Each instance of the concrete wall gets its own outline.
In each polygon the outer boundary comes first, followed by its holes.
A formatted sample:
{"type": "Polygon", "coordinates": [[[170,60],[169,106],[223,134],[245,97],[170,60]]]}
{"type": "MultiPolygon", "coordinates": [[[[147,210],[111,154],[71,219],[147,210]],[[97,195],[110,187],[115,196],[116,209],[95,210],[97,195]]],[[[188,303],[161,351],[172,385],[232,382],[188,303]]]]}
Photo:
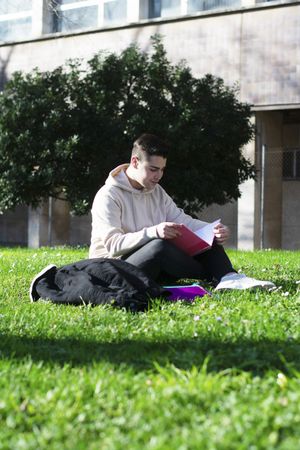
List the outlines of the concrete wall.
{"type": "Polygon", "coordinates": [[[281,248],[282,206],[282,168],[281,164],[282,158],[282,112],[278,112],[262,112],[257,114],[257,148],[261,151],[263,146],[265,146],[265,169],[261,165],[261,161],[258,161],[257,167],[259,168],[258,189],[258,195],[256,199],[256,213],[255,217],[256,221],[255,228],[256,230],[255,243],[258,248],[261,241],[264,248],[281,248]],[[263,217],[263,226],[260,225],[261,214],[263,217]],[[261,197],[262,190],[264,190],[263,201],[261,197]],[[264,180],[261,178],[264,171],[264,180]]]}
{"type": "MultiPolygon", "coordinates": [[[[257,188],[257,183],[252,178],[242,183],[240,187],[241,196],[238,200],[237,217],[237,248],[245,250],[253,250],[255,246],[254,244],[255,224],[255,192],[257,188]]],[[[251,142],[244,148],[243,155],[253,164],[255,164],[255,142],[251,142]]]]}
{"type": "Polygon", "coordinates": [[[38,208],[35,209],[30,207],[28,213],[28,247],[37,248],[41,246],[68,244],[70,240],[70,211],[69,204],[65,201],[52,199],[48,202],[46,202],[38,208]]]}
{"type": "Polygon", "coordinates": [[[282,248],[284,249],[291,250],[300,249],[300,185],[300,181],[284,181],[282,194],[283,198],[282,213],[282,248]]]}
{"type": "Polygon", "coordinates": [[[91,236],[91,214],[83,216],[71,216],[70,221],[70,234],[69,245],[89,245],[91,236]]]}
{"type": "Polygon", "coordinates": [[[28,211],[27,207],[19,206],[13,211],[7,212],[0,216],[0,245],[27,245],[27,231],[28,215],[28,211]]]}
{"type": "Polygon", "coordinates": [[[300,103],[300,30],[300,3],[282,8],[266,9],[242,15],[241,20],[241,80],[241,98],[255,104],[255,107],[269,105],[276,109],[280,105],[291,106],[300,103]]]}
{"type": "Polygon", "coordinates": [[[58,65],[63,64],[67,58],[79,58],[88,59],[95,53],[103,49],[120,51],[133,42],[138,42],[144,50],[148,50],[150,45],[149,37],[158,32],[164,36],[164,43],[171,61],[177,62],[184,58],[193,70],[195,75],[211,73],[221,77],[229,84],[239,83],[241,91],[241,99],[259,105],[291,105],[300,104],[300,5],[298,1],[286,4],[272,5],[265,4],[237,11],[199,13],[189,18],[181,18],[177,20],[156,21],[110,29],[104,29],[64,36],[60,34],[13,45],[0,45],[0,71],[7,80],[15,70],[31,71],[35,66],[45,70],[52,69],[58,65]]]}

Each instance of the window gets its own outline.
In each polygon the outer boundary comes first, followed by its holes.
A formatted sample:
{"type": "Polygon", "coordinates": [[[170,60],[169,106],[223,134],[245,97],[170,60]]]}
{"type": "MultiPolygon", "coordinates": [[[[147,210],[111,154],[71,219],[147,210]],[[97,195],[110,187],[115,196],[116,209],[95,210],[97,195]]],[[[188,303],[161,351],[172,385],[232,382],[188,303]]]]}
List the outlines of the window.
{"type": "Polygon", "coordinates": [[[288,150],[284,150],[283,154],[282,167],[282,175],[284,180],[300,180],[300,149],[286,149],[288,150]]]}
{"type": "Polygon", "coordinates": [[[104,24],[111,24],[126,21],[127,17],[127,1],[125,0],[104,0],[104,24]]]}
{"type": "Polygon", "coordinates": [[[99,26],[113,24],[127,21],[127,0],[52,0],[54,7],[54,31],[68,31],[91,28],[95,28],[99,26]]]}
{"type": "Polygon", "coordinates": [[[30,11],[31,13],[32,7],[32,0],[0,0],[0,14],[1,16],[7,14],[17,13],[21,11],[30,11]]]}
{"type": "Polygon", "coordinates": [[[54,30],[59,32],[64,31],[69,31],[97,27],[98,25],[98,0],[56,0],[54,5],[53,1],[54,11],[54,30]]]}
{"type": "Polygon", "coordinates": [[[241,5],[241,0],[188,0],[188,13],[205,10],[218,9],[225,8],[229,8],[233,6],[237,6],[241,5]]]}
{"type": "Polygon", "coordinates": [[[164,17],[179,16],[181,13],[181,0],[149,0],[149,18],[164,17]]]}
{"type": "Polygon", "coordinates": [[[0,0],[0,40],[5,42],[9,41],[13,41],[22,39],[31,35],[32,31],[32,0],[0,0]]]}
{"type": "Polygon", "coordinates": [[[241,6],[241,0],[149,0],[149,18],[166,17],[179,16],[186,13],[191,13],[199,11],[209,10],[216,9],[229,8],[233,6],[241,6]]]}

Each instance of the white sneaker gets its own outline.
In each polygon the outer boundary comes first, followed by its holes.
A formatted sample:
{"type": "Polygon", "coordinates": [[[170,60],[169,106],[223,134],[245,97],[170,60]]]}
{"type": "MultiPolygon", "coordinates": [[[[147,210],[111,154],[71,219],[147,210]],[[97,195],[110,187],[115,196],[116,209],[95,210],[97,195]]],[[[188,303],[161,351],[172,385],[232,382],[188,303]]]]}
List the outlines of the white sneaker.
{"type": "Polygon", "coordinates": [[[241,290],[250,289],[265,289],[267,290],[275,287],[274,283],[267,281],[263,281],[248,277],[244,274],[232,273],[234,274],[229,274],[222,277],[219,283],[214,290],[231,289],[237,289],[241,290]]]}
{"type": "Polygon", "coordinates": [[[29,291],[29,295],[31,302],[33,302],[37,301],[40,297],[36,289],[36,286],[38,283],[42,278],[46,278],[50,273],[53,274],[55,273],[57,268],[54,264],[50,264],[40,271],[34,278],[31,283],[29,291]]]}

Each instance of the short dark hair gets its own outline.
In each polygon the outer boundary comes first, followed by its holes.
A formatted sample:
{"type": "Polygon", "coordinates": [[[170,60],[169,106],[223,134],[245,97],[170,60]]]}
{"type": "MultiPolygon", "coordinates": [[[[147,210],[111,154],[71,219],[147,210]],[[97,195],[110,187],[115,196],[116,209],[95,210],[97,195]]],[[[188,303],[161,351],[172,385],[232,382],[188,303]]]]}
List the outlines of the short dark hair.
{"type": "Polygon", "coordinates": [[[152,156],[160,156],[167,159],[169,149],[169,145],[163,140],[157,136],[152,134],[144,133],[134,141],[132,152],[132,155],[136,155],[142,159],[147,159],[152,156]]]}

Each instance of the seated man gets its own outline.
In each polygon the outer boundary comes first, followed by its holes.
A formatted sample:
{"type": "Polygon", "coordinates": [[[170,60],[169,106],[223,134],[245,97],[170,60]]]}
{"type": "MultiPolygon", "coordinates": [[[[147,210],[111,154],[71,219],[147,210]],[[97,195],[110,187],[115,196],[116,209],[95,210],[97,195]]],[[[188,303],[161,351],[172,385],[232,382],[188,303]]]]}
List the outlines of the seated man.
{"type": "Polygon", "coordinates": [[[155,135],[143,134],[134,143],[130,160],[130,164],[123,164],[111,171],[104,186],[99,190],[95,197],[92,208],[92,233],[89,257],[94,258],[104,257],[111,258],[121,258],[143,270],[148,276],[156,280],[161,276],[168,276],[174,278],[190,278],[205,279],[215,284],[216,289],[227,289],[270,288],[275,285],[271,282],[255,280],[235,271],[222,245],[228,237],[229,232],[227,227],[219,223],[214,229],[215,239],[211,249],[193,257],[187,254],[172,243],[172,239],[179,235],[182,223],[194,231],[202,227],[207,223],[191,217],[176,205],[172,199],[159,184],[166,166],[168,151],[168,145],[155,135]]]}

